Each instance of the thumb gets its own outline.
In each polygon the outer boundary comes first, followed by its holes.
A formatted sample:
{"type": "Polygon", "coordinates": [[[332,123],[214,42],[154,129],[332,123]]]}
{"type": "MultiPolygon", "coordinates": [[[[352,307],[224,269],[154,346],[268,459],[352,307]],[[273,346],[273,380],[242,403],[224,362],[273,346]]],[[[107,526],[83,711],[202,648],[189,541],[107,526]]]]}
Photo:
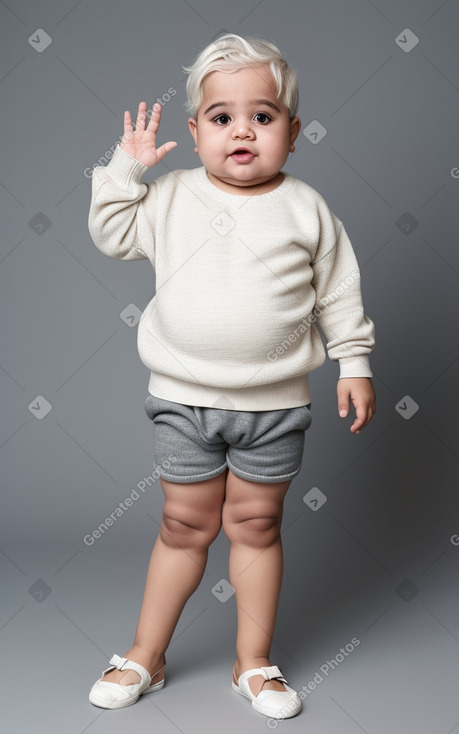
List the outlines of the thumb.
{"type": "Polygon", "coordinates": [[[347,417],[349,410],[349,393],[338,393],[338,409],[340,417],[347,417]]]}
{"type": "Polygon", "coordinates": [[[168,153],[176,147],[177,147],[178,143],[175,141],[170,141],[165,143],[159,148],[156,151],[158,161],[161,161],[166,155],[168,153]]]}

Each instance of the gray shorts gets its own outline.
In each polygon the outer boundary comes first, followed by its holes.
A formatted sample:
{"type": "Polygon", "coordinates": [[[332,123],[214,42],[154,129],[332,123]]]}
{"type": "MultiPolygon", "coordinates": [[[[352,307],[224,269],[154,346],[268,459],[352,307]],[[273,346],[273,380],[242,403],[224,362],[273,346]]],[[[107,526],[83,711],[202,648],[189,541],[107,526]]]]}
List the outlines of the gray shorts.
{"type": "Polygon", "coordinates": [[[146,413],[153,423],[153,456],[155,468],[161,477],[171,482],[188,483],[206,480],[222,474],[228,467],[236,475],[250,481],[262,483],[274,483],[290,480],[298,474],[301,468],[305,437],[304,433],[311,423],[310,404],[294,408],[263,411],[238,411],[187,405],[169,401],[149,394],[144,405],[146,413]]]}

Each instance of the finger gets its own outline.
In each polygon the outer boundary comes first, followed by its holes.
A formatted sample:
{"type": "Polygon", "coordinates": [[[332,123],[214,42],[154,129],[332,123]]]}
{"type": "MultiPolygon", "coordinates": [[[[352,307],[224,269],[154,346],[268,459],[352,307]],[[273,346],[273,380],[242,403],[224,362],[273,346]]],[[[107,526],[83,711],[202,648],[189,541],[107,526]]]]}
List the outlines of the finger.
{"type": "Polygon", "coordinates": [[[155,103],[153,106],[151,115],[146,129],[154,133],[156,133],[159,127],[160,120],[161,116],[161,106],[159,103],[155,103]]]}
{"type": "Polygon", "coordinates": [[[139,105],[136,123],[136,131],[145,129],[146,111],[147,106],[145,101],[141,101],[139,105]]]}
{"type": "Polygon", "coordinates": [[[156,153],[158,161],[162,160],[165,156],[165,155],[176,147],[177,147],[178,143],[175,141],[170,141],[166,143],[165,143],[156,150],[156,153]]]}
{"type": "Polygon", "coordinates": [[[360,431],[366,424],[367,423],[363,420],[356,418],[354,422],[350,428],[350,431],[357,434],[361,432],[360,431]]]}
{"type": "Polygon", "coordinates": [[[132,124],[131,115],[129,110],[124,111],[124,134],[126,134],[132,132],[132,124]]]}
{"type": "Polygon", "coordinates": [[[353,423],[350,430],[353,432],[358,433],[371,421],[372,415],[371,406],[368,410],[363,406],[356,409],[356,418],[353,423]]]}
{"type": "Polygon", "coordinates": [[[121,144],[127,142],[132,138],[133,131],[132,133],[132,122],[130,112],[129,110],[126,110],[124,114],[124,122],[123,135],[121,140],[121,144]]]}
{"type": "Polygon", "coordinates": [[[345,417],[348,415],[349,409],[349,398],[348,394],[343,394],[338,396],[338,408],[340,417],[345,417]]]}

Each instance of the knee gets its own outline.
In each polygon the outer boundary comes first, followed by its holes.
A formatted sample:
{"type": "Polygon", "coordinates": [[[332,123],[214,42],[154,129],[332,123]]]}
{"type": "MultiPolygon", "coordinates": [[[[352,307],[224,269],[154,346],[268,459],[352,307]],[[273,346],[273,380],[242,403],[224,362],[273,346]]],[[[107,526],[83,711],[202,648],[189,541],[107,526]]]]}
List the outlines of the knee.
{"type": "Polygon", "coordinates": [[[221,514],[216,512],[209,512],[203,513],[198,517],[191,514],[187,516],[182,509],[167,506],[166,504],[163,510],[162,523],[160,533],[161,538],[166,545],[174,548],[203,549],[208,548],[218,535],[221,527],[221,514]]]}
{"type": "Polygon", "coordinates": [[[277,540],[280,536],[280,531],[281,519],[277,516],[269,516],[265,516],[233,518],[224,517],[223,526],[226,535],[231,543],[238,543],[257,548],[266,548],[277,540]]]}

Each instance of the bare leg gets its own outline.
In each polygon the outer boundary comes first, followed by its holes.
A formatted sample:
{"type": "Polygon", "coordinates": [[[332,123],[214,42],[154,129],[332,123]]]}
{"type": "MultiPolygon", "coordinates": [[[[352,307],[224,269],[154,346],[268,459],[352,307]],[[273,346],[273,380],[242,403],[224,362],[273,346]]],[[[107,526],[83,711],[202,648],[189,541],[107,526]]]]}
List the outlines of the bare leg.
{"type": "MultiPolygon", "coordinates": [[[[236,648],[237,654],[233,677],[235,684],[240,674],[249,669],[270,665],[269,656],[282,581],[283,557],[280,530],[283,508],[283,501],[291,480],[275,484],[255,483],[239,478],[229,470],[226,487],[226,498],[223,508],[223,528],[231,544],[229,568],[230,581],[235,590],[238,618],[238,627],[236,648]]],[[[262,689],[285,691],[283,684],[277,681],[264,682],[262,675],[249,678],[249,685],[255,696],[262,689]]]]}
{"type": "MultiPolygon", "coordinates": [[[[174,483],[160,479],[165,498],[161,527],[150,560],[143,599],[133,645],[123,656],[141,664],[153,675],[152,683],[159,682],[164,676],[165,653],[186,602],[199,585],[206,566],[209,546],[217,536],[221,527],[221,510],[225,493],[227,469],[223,474],[203,482],[188,484],[174,483]]],[[[120,671],[115,669],[106,675],[103,680],[127,685],[139,682],[140,676],[133,670],[120,671]]]]}

